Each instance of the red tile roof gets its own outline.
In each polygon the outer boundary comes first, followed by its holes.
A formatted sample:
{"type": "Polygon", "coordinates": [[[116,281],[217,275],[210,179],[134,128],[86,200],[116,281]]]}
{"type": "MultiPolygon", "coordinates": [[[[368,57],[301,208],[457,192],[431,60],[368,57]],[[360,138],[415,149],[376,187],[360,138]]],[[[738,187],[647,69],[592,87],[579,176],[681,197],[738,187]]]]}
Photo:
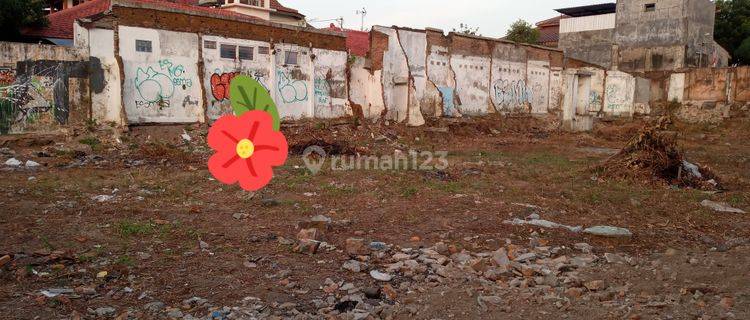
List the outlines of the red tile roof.
{"type": "Polygon", "coordinates": [[[568,17],[564,15],[561,15],[556,17],[541,21],[536,23],[537,28],[540,33],[537,43],[545,45],[555,45],[559,40],[559,30],[560,20],[568,17]]]}
{"type": "Polygon", "coordinates": [[[24,36],[46,38],[54,38],[73,39],[73,22],[77,19],[94,15],[101,13],[109,9],[110,5],[110,0],[91,0],[67,9],[56,12],[48,15],[48,26],[44,28],[28,29],[21,31],[24,36]]]}
{"type": "Polygon", "coordinates": [[[280,12],[287,13],[287,14],[301,18],[304,18],[305,16],[294,9],[286,7],[279,3],[278,0],[270,0],[270,5],[271,9],[274,9],[280,12]]]}
{"type": "MultiPolygon", "coordinates": [[[[50,38],[73,39],[73,26],[75,20],[96,15],[107,11],[110,7],[110,0],[91,0],[70,8],[53,13],[48,16],[49,24],[46,28],[27,29],[22,32],[26,37],[50,38]]],[[[206,13],[217,14],[221,16],[232,17],[247,20],[262,20],[259,18],[250,16],[227,10],[217,8],[198,6],[198,0],[128,0],[134,2],[155,4],[165,8],[176,9],[189,13],[206,13]]],[[[305,16],[295,10],[282,5],[275,0],[270,0],[271,7],[280,11],[303,18],[305,16]]]]}
{"type": "Polygon", "coordinates": [[[370,33],[368,32],[349,29],[342,29],[332,24],[327,28],[330,30],[339,31],[345,33],[347,37],[346,41],[346,45],[352,55],[365,56],[368,54],[370,46],[370,33]]]}

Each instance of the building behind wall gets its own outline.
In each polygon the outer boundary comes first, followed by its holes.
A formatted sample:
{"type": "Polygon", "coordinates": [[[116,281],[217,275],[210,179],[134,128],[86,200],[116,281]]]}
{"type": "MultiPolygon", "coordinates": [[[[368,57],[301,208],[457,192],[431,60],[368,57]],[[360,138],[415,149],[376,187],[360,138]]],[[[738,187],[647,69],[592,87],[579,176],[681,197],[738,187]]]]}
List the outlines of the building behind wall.
{"type": "Polygon", "coordinates": [[[615,3],[609,3],[561,9],[556,10],[571,17],[561,20],[559,48],[563,49],[568,56],[595,64],[607,68],[617,68],[626,71],[638,72],[672,70],[696,67],[727,67],[729,54],[713,40],[714,20],[716,7],[714,2],[706,0],[622,0],[615,3]]]}

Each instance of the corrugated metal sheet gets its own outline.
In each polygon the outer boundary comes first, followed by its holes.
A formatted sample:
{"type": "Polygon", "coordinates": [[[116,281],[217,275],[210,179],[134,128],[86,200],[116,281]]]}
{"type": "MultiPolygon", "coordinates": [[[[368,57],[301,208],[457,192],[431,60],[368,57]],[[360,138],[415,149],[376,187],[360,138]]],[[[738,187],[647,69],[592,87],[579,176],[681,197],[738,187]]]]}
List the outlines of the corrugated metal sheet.
{"type": "Polygon", "coordinates": [[[560,22],[560,33],[564,33],[588,31],[610,29],[615,28],[616,14],[612,13],[608,14],[580,17],[562,19],[560,22]]]}

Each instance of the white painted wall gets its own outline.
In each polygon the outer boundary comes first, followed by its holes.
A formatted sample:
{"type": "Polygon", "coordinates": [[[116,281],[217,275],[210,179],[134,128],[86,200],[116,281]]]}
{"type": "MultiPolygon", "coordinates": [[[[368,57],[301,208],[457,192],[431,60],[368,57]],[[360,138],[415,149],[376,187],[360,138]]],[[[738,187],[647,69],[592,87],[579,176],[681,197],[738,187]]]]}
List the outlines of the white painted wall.
{"type": "MultiPolygon", "coordinates": [[[[427,60],[428,87],[424,101],[433,101],[436,105],[441,107],[433,111],[435,116],[460,117],[461,115],[456,107],[454,98],[456,85],[455,76],[450,63],[450,54],[447,47],[433,45],[430,50],[427,60]],[[437,92],[430,90],[429,87],[434,87],[437,92]]],[[[423,106],[422,111],[426,110],[423,106]]]]}
{"type": "Polygon", "coordinates": [[[197,68],[199,39],[197,34],[132,27],[119,26],[119,52],[123,62],[125,78],[123,88],[125,112],[129,123],[179,123],[204,122],[203,104],[203,97],[197,68]],[[152,52],[136,52],[136,40],[144,40],[151,41],[152,52]]]}
{"type": "Polygon", "coordinates": [[[372,28],[389,36],[388,48],[384,53],[383,59],[382,80],[384,101],[387,112],[386,117],[389,119],[401,122],[407,119],[408,94],[409,74],[409,69],[406,56],[398,40],[398,33],[393,29],[376,26],[372,28]]]}
{"type": "Polygon", "coordinates": [[[85,41],[89,51],[90,57],[95,58],[99,60],[103,71],[104,80],[104,86],[101,92],[97,92],[93,86],[91,87],[92,118],[100,123],[113,123],[118,126],[126,124],[123,116],[120,68],[115,56],[114,49],[114,30],[92,28],[88,30],[88,34],[80,34],[81,41],[85,41]]]}
{"type": "Polygon", "coordinates": [[[272,90],[271,74],[273,65],[270,47],[270,43],[243,39],[227,38],[215,36],[203,36],[201,40],[204,69],[204,77],[203,82],[207,107],[207,115],[209,120],[215,120],[226,114],[232,114],[232,109],[229,97],[229,84],[234,76],[241,74],[249,76],[257,80],[268,90],[272,90]],[[240,59],[236,56],[234,59],[222,58],[220,54],[220,48],[222,44],[236,46],[240,46],[252,48],[253,60],[240,59]],[[259,48],[267,48],[266,54],[261,54],[259,48]],[[206,46],[207,41],[210,45],[215,43],[215,48],[210,48],[206,46]]]}
{"type": "Polygon", "coordinates": [[[306,118],[311,118],[314,114],[314,69],[311,57],[312,51],[308,48],[290,44],[275,44],[275,69],[273,81],[275,82],[274,97],[281,118],[290,120],[306,118]],[[297,64],[286,64],[285,61],[287,52],[297,52],[297,64]]]}
{"type": "Polygon", "coordinates": [[[313,49],[314,58],[314,99],[315,107],[314,114],[316,118],[336,118],[352,114],[348,98],[347,78],[346,69],[348,54],[342,51],[336,51],[320,49],[313,49]]]}
{"type": "Polygon", "coordinates": [[[491,61],[490,57],[471,56],[452,54],[450,62],[451,66],[456,76],[456,93],[460,99],[459,111],[465,115],[482,115],[487,113],[491,104],[489,91],[490,85],[491,61]]]}
{"type": "Polygon", "coordinates": [[[531,113],[540,114],[544,114],[548,112],[550,92],[550,67],[550,63],[546,61],[529,60],[527,64],[527,78],[528,88],[531,94],[529,98],[531,106],[531,113]]]}
{"type": "Polygon", "coordinates": [[[549,89],[549,103],[548,110],[560,110],[563,104],[564,86],[564,80],[563,69],[559,67],[552,67],[550,71],[549,89]]]}
{"type": "Polygon", "coordinates": [[[379,119],[385,108],[383,97],[382,82],[382,71],[379,70],[371,73],[366,67],[368,61],[363,57],[355,57],[354,61],[350,67],[350,76],[349,80],[350,84],[350,101],[361,106],[365,118],[374,120],[379,119]]]}
{"type": "Polygon", "coordinates": [[[626,116],[631,117],[634,113],[635,79],[636,78],[624,72],[616,71],[608,71],[606,79],[606,86],[604,96],[604,113],[608,115],[619,116],[626,116]]]}
{"type": "Polygon", "coordinates": [[[611,29],[615,28],[616,17],[616,13],[609,13],[611,14],[606,14],[590,16],[565,18],[560,20],[560,33],[564,33],[588,31],[611,29]]]}
{"type": "Polygon", "coordinates": [[[526,80],[527,72],[527,63],[515,62],[494,59],[492,65],[492,83],[490,89],[493,103],[497,111],[502,112],[525,112],[533,96],[531,89],[527,84],[526,80]]]}
{"type": "Polygon", "coordinates": [[[676,73],[670,75],[668,94],[668,101],[673,101],[682,102],[684,101],[685,83],[685,73],[676,73]]]}

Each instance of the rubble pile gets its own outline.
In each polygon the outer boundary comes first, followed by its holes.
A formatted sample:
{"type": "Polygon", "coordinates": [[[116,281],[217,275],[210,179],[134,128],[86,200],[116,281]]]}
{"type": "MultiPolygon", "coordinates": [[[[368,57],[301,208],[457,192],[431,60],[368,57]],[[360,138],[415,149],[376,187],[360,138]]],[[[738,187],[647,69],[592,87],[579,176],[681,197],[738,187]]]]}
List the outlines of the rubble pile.
{"type": "Polygon", "coordinates": [[[632,138],[620,151],[597,166],[593,170],[600,178],[629,179],[665,183],[682,187],[694,188],[704,190],[716,190],[721,188],[717,176],[706,166],[696,165],[685,160],[684,155],[679,149],[674,137],[667,129],[671,121],[668,117],[662,117],[655,125],[645,128],[632,138]]]}

